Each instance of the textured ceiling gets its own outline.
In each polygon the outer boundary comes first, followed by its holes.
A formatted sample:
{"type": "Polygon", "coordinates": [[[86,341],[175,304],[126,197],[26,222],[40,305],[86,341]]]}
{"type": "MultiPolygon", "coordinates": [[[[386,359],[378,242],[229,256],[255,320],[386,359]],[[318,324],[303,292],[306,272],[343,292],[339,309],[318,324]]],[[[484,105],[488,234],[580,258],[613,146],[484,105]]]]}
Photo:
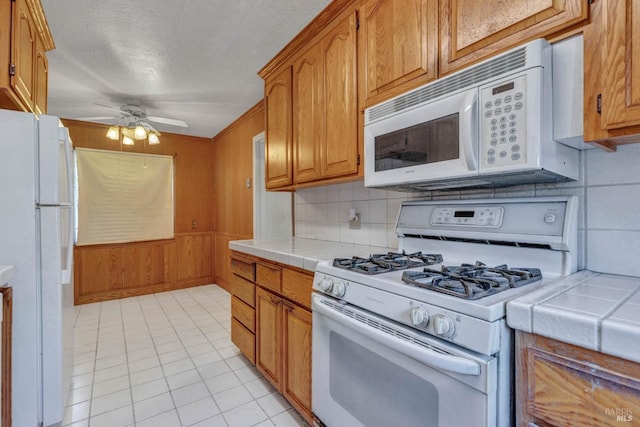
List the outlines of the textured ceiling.
{"type": "Polygon", "coordinates": [[[149,116],[164,117],[186,121],[189,127],[184,128],[152,123],[160,131],[207,137],[214,136],[260,100],[263,95],[263,81],[255,74],[328,4],[328,0],[41,0],[57,48],[47,53],[49,61],[49,85],[48,114],[69,118],[118,115],[117,111],[96,105],[96,103],[119,107],[132,98],[141,100],[149,116]]]}

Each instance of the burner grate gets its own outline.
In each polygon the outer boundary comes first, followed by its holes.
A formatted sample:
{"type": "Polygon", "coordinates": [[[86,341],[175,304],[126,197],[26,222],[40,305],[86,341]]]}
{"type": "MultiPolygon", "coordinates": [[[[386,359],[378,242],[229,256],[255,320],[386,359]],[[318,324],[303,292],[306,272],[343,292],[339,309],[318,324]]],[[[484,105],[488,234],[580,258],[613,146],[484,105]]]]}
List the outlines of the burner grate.
{"type": "Polygon", "coordinates": [[[408,254],[404,250],[402,253],[390,252],[383,254],[374,254],[367,258],[359,257],[355,256],[351,258],[334,258],[333,265],[340,268],[347,269],[370,275],[383,273],[395,270],[399,270],[424,266],[440,263],[444,260],[440,254],[424,254],[421,252],[416,252],[408,254]]]}
{"type": "Polygon", "coordinates": [[[407,283],[417,286],[466,299],[477,299],[497,293],[508,289],[522,286],[542,279],[541,269],[533,268],[516,268],[510,269],[506,264],[491,268],[477,261],[475,265],[465,264],[458,266],[445,266],[439,271],[426,268],[421,272],[408,271],[403,273],[402,280],[407,283]]]}

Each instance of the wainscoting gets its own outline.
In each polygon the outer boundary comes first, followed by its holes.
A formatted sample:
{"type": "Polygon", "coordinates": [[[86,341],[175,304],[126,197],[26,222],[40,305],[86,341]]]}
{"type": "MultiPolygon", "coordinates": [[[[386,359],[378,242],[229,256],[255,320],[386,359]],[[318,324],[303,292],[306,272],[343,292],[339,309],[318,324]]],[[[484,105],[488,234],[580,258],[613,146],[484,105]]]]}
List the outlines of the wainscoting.
{"type": "Polygon", "coordinates": [[[74,253],[74,281],[75,295],[74,300],[76,305],[141,295],[213,283],[213,232],[192,232],[176,234],[174,239],[146,242],[75,247],[74,253]]]}

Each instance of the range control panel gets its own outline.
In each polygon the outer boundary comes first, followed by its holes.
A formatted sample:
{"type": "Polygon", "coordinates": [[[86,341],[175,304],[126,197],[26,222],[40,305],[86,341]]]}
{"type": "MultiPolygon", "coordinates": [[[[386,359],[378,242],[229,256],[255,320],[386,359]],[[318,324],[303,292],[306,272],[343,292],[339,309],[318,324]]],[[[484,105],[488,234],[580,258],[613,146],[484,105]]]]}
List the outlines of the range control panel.
{"type": "Polygon", "coordinates": [[[478,207],[456,208],[444,207],[434,209],[432,214],[431,225],[455,225],[468,226],[491,227],[501,227],[504,210],[502,207],[478,207]]]}

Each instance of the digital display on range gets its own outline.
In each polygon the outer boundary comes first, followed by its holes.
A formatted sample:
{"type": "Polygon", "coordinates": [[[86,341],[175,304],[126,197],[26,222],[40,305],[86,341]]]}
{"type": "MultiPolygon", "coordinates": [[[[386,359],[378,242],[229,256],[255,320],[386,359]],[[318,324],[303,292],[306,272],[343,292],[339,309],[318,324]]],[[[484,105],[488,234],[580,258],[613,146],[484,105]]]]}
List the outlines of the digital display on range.
{"type": "Polygon", "coordinates": [[[454,217],[459,218],[470,218],[474,217],[475,211],[455,211],[454,216],[454,217]]]}
{"type": "Polygon", "coordinates": [[[494,95],[510,90],[514,89],[514,82],[510,82],[510,83],[499,86],[492,89],[492,94],[494,95]]]}

